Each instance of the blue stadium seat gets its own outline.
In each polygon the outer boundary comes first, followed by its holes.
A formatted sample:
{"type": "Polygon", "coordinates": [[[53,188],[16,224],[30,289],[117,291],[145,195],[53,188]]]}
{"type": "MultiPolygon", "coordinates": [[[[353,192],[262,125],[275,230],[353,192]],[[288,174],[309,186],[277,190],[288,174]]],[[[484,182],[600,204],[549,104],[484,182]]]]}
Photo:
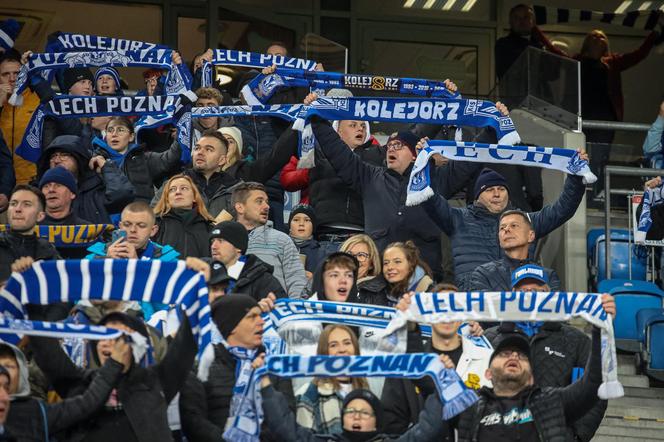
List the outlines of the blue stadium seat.
{"type": "Polygon", "coordinates": [[[618,314],[614,321],[614,326],[616,345],[618,349],[630,352],[639,352],[640,348],[639,336],[637,326],[637,312],[642,309],[653,308],[662,308],[662,302],[664,297],[664,293],[653,283],[637,280],[625,282],[623,285],[615,287],[608,292],[615,297],[618,314]]]}
{"type": "Polygon", "coordinates": [[[609,293],[613,289],[617,287],[622,287],[624,286],[628,287],[632,287],[633,285],[632,281],[627,279],[608,279],[604,280],[601,280],[597,286],[597,293],[609,293]]]}
{"type": "Polygon", "coordinates": [[[664,351],[661,350],[664,345],[664,313],[650,317],[646,322],[646,346],[645,371],[648,376],[664,382],[664,351]]]}
{"type": "MultiPolygon", "coordinates": [[[[645,280],[647,272],[647,258],[644,256],[635,256],[629,242],[629,236],[618,233],[612,233],[611,254],[611,262],[612,278],[620,279],[645,280]],[[631,258],[631,276],[629,270],[630,260],[631,258]]],[[[595,286],[600,281],[606,279],[605,250],[605,234],[599,236],[595,245],[594,268],[591,268],[591,272],[594,276],[595,286]]]]}
{"type": "Polygon", "coordinates": [[[587,255],[590,266],[594,262],[593,257],[594,259],[595,245],[598,237],[604,234],[605,229],[601,228],[596,228],[588,231],[587,236],[587,255]]]}
{"type": "Polygon", "coordinates": [[[638,310],[636,318],[637,330],[637,340],[642,344],[642,349],[645,348],[646,341],[646,337],[645,333],[646,329],[646,323],[650,317],[660,314],[664,314],[664,308],[646,308],[638,310]]]}

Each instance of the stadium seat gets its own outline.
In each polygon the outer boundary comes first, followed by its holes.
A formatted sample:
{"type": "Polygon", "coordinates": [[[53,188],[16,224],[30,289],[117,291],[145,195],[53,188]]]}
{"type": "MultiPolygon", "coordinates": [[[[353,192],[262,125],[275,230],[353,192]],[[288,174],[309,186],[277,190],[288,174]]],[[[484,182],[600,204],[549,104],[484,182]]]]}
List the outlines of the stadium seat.
{"type": "Polygon", "coordinates": [[[644,373],[647,369],[646,362],[649,358],[646,333],[646,322],[652,317],[664,314],[664,308],[646,308],[638,311],[636,319],[637,323],[637,332],[640,349],[636,356],[636,366],[640,373],[644,373]]]}
{"type": "MultiPolygon", "coordinates": [[[[588,231],[587,236],[587,254],[589,265],[592,266],[594,262],[595,245],[599,236],[603,235],[606,229],[600,228],[596,228],[588,231]]],[[[612,229],[613,233],[617,231],[617,229],[612,229]]]]}
{"type": "Polygon", "coordinates": [[[625,279],[607,279],[599,282],[597,286],[597,293],[609,293],[613,289],[617,287],[624,287],[622,286],[628,287],[633,284],[631,280],[625,279]]]}
{"type": "MultiPolygon", "coordinates": [[[[612,232],[611,255],[611,277],[618,279],[645,280],[647,272],[647,261],[646,257],[636,256],[633,252],[629,239],[629,235],[621,232],[612,232]],[[630,258],[631,260],[631,276],[630,273],[630,258]]],[[[596,287],[598,282],[606,279],[605,246],[605,235],[603,234],[597,238],[591,272],[594,276],[593,281],[596,287]]]]}
{"type": "Polygon", "coordinates": [[[639,335],[637,325],[637,312],[642,309],[653,308],[662,308],[662,301],[664,297],[664,293],[653,283],[642,281],[628,281],[621,285],[613,288],[608,292],[615,297],[617,311],[619,312],[614,321],[614,326],[616,345],[618,349],[630,352],[639,352],[640,348],[639,335]]]}
{"type": "Polygon", "coordinates": [[[646,351],[644,360],[645,364],[645,372],[650,377],[664,382],[664,351],[661,350],[664,345],[664,313],[652,316],[647,320],[645,325],[646,329],[645,333],[646,337],[646,351]]]}

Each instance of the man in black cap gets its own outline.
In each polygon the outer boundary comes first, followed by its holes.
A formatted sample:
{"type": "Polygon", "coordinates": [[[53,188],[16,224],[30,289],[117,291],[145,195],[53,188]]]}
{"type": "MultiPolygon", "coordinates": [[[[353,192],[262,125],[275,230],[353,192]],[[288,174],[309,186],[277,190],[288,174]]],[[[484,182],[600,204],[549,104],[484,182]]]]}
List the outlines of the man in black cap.
{"type": "MultiPolygon", "coordinates": [[[[236,392],[236,384],[245,381],[243,377],[254,359],[264,351],[262,340],[264,322],[261,313],[273,307],[274,296],[262,300],[260,304],[253,298],[247,295],[235,293],[218,298],[211,306],[211,316],[223,339],[221,343],[214,345],[214,358],[209,365],[209,369],[201,376],[207,380],[201,382],[192,372],[188,377],[180,398],[180,413],[183,432],[189,441],[221,441],[228,420],[235,411],[231,401],[236,392]]],[[[278,388],[286,394],[288,401],[279,405],[295,409],[291,381],[275,378],[278,388]]],[[[280,437],[271,437],[267,432],[261,431],[261,440],[282,441],[280,437]]]]}
{"type": "Polygon", "coordinates": [[[257,301],[266,297],[269,293],[273,293],[278,298],[286,297],[286,292],[277,279],[272,275],[273,267],[252,254],[246,254],[248,243],[248,232],[242,224],[234,221],[225,221],[216,225],[210,235],[210,245],[212,259],[222,263],[225,267],[227,274],[232,278],[226,289],[226,293],[243,293],[249,295],[257,301]]]}

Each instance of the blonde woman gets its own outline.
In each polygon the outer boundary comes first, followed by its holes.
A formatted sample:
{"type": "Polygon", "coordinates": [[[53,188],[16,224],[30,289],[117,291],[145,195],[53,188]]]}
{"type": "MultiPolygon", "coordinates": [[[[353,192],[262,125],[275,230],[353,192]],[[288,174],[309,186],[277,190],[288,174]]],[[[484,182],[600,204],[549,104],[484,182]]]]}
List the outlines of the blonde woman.
{"type": "Polygon", "coordinates": [[[235,163],[242,158],[243,144],[242,132],[236,127],[223,127],[217,130],[222,134],[227,141],[228,145],[226,156],[226,163],[222,166],[222,170],[225,171],[235,164],[235,163]]]}
{"type": "Polygon", "coordinates": [[[157,220],[158,230],[153,239],[160,244],[168,244],[178,251],[182,257],[210,257],[209,233],[212,227],[211,223],[213,219],[208,212],[198,189],[190,177],[180,173],[170,178],[164,186],[164,190],[154,209],[157,220]]]}
{"type": "Polygon", "coordinates": [[[367,234],[356,234],[347,239],[340,247],[340,251],[348,253],[356,258],[359,263],[358,276],[357,284],[360,284],[373,278],[381,273],[381,257],[373,240],[367,234]]]}

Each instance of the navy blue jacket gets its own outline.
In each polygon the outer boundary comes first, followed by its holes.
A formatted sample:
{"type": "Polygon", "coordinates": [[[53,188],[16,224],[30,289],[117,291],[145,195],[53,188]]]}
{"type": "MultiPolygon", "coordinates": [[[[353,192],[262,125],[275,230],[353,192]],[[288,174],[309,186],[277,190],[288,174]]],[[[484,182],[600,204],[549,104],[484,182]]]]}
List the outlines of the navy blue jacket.
{"type": "MultiPolygon", "coordinates": [[[[475,269],[472,273],[467,288],[474,291],[508,291],[512,290],[511,279],[512,272],[522,265],[531,264],[538,264],[529,259],[523,260],[513,259],[504,255],[501,259],[483,264],[475,269]]],[[[549,282],[548,284],[552,291],[558,291],[562,290],[560,281],[558,276],[554,270],[549,268],[544,268],[549,282]]]]}

